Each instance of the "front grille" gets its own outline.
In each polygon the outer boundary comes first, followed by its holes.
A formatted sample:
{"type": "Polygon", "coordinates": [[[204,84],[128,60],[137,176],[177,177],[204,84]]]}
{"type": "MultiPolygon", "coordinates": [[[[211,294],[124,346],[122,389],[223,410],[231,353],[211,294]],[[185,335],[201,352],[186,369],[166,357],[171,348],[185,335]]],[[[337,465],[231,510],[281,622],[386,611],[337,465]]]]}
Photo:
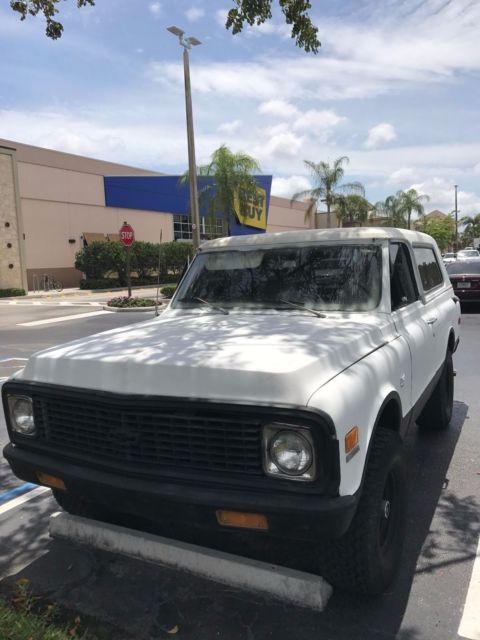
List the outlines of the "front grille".
{"type": "Polygon", "coordinates": [[[121,464],[122,468],[145,472],[161,472],[165,470],[187,469],[255,475],[262,475],[261,444],[261,422],[257,417],[203,409],[150,406],[143,406],[139,400],[134,406],[119,406],[113,403],[87,399],[81,401],[62,397],[34,397],[34,415],[39,435],[38,443],[71,458],[86,459],[96,461],[100,464],[121,464]]]}

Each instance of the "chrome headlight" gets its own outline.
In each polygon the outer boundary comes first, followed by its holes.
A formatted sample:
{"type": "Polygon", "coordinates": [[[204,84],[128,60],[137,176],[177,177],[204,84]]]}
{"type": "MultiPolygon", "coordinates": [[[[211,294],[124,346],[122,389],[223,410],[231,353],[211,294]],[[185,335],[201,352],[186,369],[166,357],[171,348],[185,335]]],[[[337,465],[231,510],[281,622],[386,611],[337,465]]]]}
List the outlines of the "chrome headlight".
{"type": "Polygon", "coordinates": [[[315,467],[314,446],[310,430],[279,424],[265,425],[263,432],[263,445],[264,469],[267,475],[294,480],[311,481],[315,479],[315,467]]]}
{"type": "Polygon", "coordinates": [[[10,421],[12,430],[24,436],[32,436],[36,435],[36,429],[34,421],[32,399],[27,396],[8,396],[8,403],[10,414],[10,421]]]}

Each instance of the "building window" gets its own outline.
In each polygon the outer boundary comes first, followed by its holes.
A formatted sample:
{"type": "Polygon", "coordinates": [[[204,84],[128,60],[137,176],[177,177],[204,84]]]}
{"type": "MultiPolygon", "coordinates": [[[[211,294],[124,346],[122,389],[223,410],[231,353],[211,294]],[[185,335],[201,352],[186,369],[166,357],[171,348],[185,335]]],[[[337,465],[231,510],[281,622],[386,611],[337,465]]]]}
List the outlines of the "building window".
{"type": "MultiPolygon", "coordinates": [[[[207,221],[203,216],[200,220],[200,236],[202,240],[206,240],[221,237],[225,235],[223,231],[223,224],[221,219],[216,219],[213,221],[207,221]]],[[[192,232],[190,220],[187,216],[179,215],[173,215],[174,233],[174,240],[192,240],[192,232]]]]}

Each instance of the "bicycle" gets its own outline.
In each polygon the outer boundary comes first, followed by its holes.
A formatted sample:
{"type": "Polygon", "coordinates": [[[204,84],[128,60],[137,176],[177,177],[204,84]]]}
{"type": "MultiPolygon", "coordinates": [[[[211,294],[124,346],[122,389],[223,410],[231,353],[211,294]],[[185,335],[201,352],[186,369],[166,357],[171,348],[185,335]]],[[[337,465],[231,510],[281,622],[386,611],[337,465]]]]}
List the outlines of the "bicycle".
{"type": "Polygon", "coordinates": [[[63,285],[62,282],[56,279],[52,276],[48,274],[43,274],[43,287],[44,291],[55,291],[60,293],[63,289],[63,285]]]}

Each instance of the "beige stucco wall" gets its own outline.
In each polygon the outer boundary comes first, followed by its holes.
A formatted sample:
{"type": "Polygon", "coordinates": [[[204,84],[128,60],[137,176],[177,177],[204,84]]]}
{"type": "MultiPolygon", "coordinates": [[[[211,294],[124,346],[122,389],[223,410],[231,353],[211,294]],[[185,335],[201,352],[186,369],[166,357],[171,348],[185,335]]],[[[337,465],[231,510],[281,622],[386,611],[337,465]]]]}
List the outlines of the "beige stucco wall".
{"type": "Polygon", "coordinates": [[[287,231],[310,228],[309,220],[305,221],[305,213],[309,203],[297,202],[292,202],[288,199],[275,196],[271,196],[267,224],[267,232],[276,232],[287,231]]]}
{"type": "Polygon", "coordinates": [[[15,160],[15,155],[12,150],[0,148],[0,289],[13,288],[26,288],[26,276],[23,258],[23,231],[18,199],[15,160]]]}

